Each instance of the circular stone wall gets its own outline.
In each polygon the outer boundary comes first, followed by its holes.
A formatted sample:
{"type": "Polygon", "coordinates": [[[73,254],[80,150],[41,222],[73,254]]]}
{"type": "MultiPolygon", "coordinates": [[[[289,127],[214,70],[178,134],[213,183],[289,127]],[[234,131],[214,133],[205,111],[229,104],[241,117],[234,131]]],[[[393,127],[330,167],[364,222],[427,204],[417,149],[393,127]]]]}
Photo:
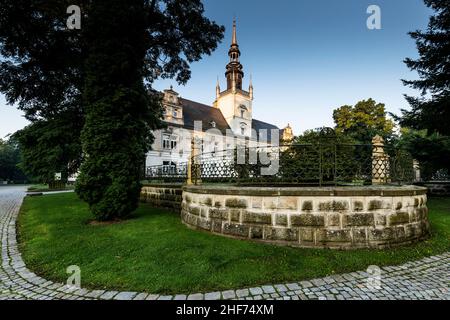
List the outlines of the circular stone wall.
{"type": "Polygon", "coordinates": [[[425,238],[429,235],[429,229],[426,188],[414,186],[390,186],[294,188],[238,187],[222,185],[206,186],[183,186],[182,212],[181,216],[184,223],[192,227],[231,237],[304,247],[347,248],[380,248],[412,243],[425,238]]]}

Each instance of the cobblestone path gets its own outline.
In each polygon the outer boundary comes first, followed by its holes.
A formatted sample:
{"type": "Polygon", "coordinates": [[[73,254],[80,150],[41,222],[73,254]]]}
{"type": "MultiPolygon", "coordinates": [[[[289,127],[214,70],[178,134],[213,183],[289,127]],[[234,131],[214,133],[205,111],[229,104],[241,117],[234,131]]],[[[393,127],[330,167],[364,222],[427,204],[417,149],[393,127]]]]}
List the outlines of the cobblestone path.
{"type": "Polygon", "coordinates": [[[450,252],[397,266],[381,268],[380,276],[371,276],[366,272],[362,271],[299,282],[217,292],[170,296],[133,292],[124,292],[70,288],[63,284],[45,280],[27,269],[18,250],[16,236],[16,219],[26,191],[25,187],[0,186],[0,229],[1,251],[0,286],[0,300],[11,299],[37,299],[41,300],[56,299],[83,299],[150,300],[210,300],[225,299],[257,300],[268,299],[297,300],[301,299],[338,300],[355,299],[359,300],[382,299],[429,299],[450,300],[450,252]]]}

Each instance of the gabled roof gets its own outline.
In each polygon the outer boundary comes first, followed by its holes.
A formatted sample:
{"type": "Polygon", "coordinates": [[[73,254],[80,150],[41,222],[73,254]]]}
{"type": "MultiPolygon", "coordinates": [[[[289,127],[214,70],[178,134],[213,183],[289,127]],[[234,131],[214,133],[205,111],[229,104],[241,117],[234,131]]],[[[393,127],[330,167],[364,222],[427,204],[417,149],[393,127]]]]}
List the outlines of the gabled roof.
{"type": "Polygon", "coordinates": [[[267,142],[271,142],[272,132],[272,130],[278,130],[281,135],[281,130],[276,126],[265,122],[254,119],[252,121],[252,129],[254,129],[258,135],[258,137],[254,137],[255,133],[253,131],[252,136],[253,139],[263,140],[262,134],[266,135],[266,133],[267,132],[267,142]],[[265,132],[263,131],[261,133],[261,130],[266,130],[267,131],[265,132]]]}
{"type": "MultiPolygon", "coordinates": [[[[231,130],[220,109],[216,108],[200,103],[186,99],[180,97],[180,102],[183,109],[183,119],[184,123],[183,128],[193,130],[195,121],[201,121],[203,131],[211,129],[218,129],[221,133],[225,135],[227,130],[231,130]],[[211,124],[215,122],[215,127],[211,124]]],[[[252,121],[252,127],[258,134],[258,138],[253,131],[252,135],[252,139],[263,140],[260,134],[260,130],[267,130],[267,141],[271,142],[271,130],[279,130],[281,135],[281,131],[277,126],[254,119],[252,121]]],[[[170,122],[171,126],[182,126],[170,122]]]]}
{"type": "Polygon", "coordinates": [[[190,129],[194,129],[194,121],[202,121],[202,127],[204,132],[209,129],[213,129],[212,122],[216,124],[215,128],[221,131],[225,135],[227,129],[231,130],[227,122],[223,116],[220,110],[216,108],[196,102],[182,98],[180,98],[181,103],[183,108],[184,128],[190,129]]]}

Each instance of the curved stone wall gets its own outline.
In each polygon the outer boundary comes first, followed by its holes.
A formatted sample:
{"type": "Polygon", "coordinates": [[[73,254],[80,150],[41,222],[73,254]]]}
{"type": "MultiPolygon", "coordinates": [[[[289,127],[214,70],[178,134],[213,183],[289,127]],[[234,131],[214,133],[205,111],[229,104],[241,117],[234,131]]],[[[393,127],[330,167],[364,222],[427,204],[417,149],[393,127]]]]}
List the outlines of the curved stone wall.
{"type": "Polygon", "coordinates": [[[182,184],[144,184],[141,190],[140,197],[141,202],[149,203],[151,205],[155,207],[167,209],[178,213],[181,209],[182,193],[182,184]]]}
{"type": "Polygon", "coordinates": [[[204,185],[200,186],[183,186],[182,221],[189,226],[227,236],[302,247],[349,248],[380,248],[412,243],[425,238],[429,235],[429,229],[426,188],[414,186],[331,187],[321,188],[283,188],[212,186],[204,185]]]}

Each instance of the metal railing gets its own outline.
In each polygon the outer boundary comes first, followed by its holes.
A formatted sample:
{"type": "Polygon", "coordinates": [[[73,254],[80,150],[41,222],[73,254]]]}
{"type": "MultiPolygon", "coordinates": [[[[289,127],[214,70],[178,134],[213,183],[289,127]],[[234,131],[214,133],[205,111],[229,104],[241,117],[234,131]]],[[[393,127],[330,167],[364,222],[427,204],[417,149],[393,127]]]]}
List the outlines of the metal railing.
{"type": "MultiPolygon", "coordinates": [[[[232,150],[200,154],[191,157],[191,175],[192,183],[197,184],[201,182],[212,183],[234,183],[242,185],[298,185],[321,186],[388,184],[402,184],[411,183],[414,179],[413,159],[407,152],[393,147],[368,144],[335,144],[331,143],[319,144],[293,144],[274,147],[242,147],[232,150]]],[[[150,180],[181,181],[188,179],[188,162],[175,165],[147,167],[146,172],[146,178],[150,180]]]]}

